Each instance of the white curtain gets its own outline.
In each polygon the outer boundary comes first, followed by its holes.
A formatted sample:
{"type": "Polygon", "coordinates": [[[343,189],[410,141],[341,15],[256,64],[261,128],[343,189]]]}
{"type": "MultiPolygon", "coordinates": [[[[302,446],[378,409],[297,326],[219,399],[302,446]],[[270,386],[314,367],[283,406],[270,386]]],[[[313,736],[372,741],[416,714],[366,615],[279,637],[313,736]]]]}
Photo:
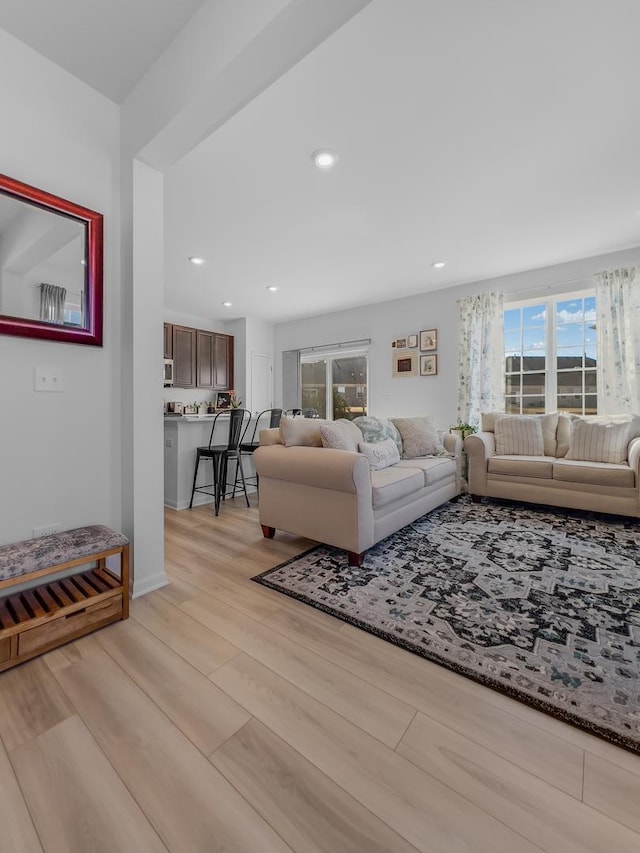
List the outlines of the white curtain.
{"type": "Polygon", "coordinates": [[[478,424],[481,412],[504,411],[505,401],[505,361],[503,323],[503,293],[495,292],[466,298],[458,301],[460,318],[458,393],[458,418],[462,423],[478,424]]]}
{"type": "Polygon", "coordinates": [[[52,323],[62,324],[64,321],[64,308],[67,292],[65,288],[45,283],[40,283],[40,320],[52,323]]]}
{"type": "Polygon", "coordinates": [[[630,267],[600,273],[595,276],[596,283],[598,411],[603,414],[640,413],[640,282],[637,268],[630,267]]]}

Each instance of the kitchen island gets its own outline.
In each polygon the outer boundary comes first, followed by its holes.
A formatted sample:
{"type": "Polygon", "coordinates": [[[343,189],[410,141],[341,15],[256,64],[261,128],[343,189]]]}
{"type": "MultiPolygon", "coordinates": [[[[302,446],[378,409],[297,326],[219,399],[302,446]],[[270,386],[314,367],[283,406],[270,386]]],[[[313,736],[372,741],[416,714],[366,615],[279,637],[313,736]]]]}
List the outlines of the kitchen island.
{"type": "MultiPolygon", "coordinates": [[[[197,447],[208,445],[212,425],[215,415],[189,416],[164,415],[164,505],[177,510],[188,509],[190,501],[197,447]]],[[[225,445],[228,439],[228,418],[224,415],[217,420],[214,443],[225,445]]],[[[212,466],[211,461],[203,460],[200,465],[197,485],[204,485],[213,481],[212,466]]],[[[245,455],[243,461],[245,477],[255,478],[255,471],[252,458],[245,455]]],[[[213,497],[197,491],[194,496],[194,506],[213,502],[213,497]]],[[[228,479],[231,486],[235,477],[235,465],[232,460],[229,465],[228,479]]],[[[247,485],[247,493],[256,492],[255,481],[247,485]]],[[[256,418],[252,418],[248,436],[250,435],[256,418]]]]}

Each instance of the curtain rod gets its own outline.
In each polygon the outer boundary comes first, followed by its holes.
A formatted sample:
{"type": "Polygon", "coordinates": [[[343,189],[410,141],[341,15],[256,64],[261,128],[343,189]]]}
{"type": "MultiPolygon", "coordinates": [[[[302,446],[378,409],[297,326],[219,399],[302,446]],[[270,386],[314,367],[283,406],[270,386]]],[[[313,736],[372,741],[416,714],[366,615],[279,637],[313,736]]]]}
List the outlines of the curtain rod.
{"type": "Polygon", "coordinates": [[[371,343],[371,338],[358,340],[321,345],[303,348],[298,349],[300,353],[324,351],[335,349],[340,349],[349,346],[351,347],[367,345],[371,343]]]}
{"type": "MultiPolygon", "coordinates": [[[[609,270],[602,270],[600,271],[576,278],[554,282],[549,284],[542,285],[523,287],[508,291],[503,291],[504,295],[507,296],[511,294],[527,291],[550,290],[548,289],[581,282],[585,282],[598,276],[611,271],[609,270]]],[[[614,269],[632,269],[635,265],[632,264],[628,267],[617,267],[614,269]]]]}

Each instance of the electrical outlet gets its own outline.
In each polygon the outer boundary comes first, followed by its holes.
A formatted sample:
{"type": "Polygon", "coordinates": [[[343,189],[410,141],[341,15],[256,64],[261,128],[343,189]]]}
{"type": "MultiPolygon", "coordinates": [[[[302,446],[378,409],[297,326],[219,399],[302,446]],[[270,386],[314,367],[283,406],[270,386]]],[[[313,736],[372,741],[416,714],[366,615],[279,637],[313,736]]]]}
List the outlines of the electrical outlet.
{"type": "Polygon", "coordinates": [[[62,531],[62,524],[59,522],[47,525],[33,528],[32,533],[33,538],[39,538],[53,534],[58,533],[62,531]]]}

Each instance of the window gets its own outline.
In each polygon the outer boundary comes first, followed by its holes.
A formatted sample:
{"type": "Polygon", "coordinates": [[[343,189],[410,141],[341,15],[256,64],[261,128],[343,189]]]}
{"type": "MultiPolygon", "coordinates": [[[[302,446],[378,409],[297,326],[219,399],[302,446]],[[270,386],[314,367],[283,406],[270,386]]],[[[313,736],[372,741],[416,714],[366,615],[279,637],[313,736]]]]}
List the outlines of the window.
{"type": "Polygon", "coordinates": [[[300,361],[301,387],[301,409],[314,409],[321,418],[333,419],[344,418],[352,419],[367,413],[368,358],[366,351],[344,352],[302,355],[300,361]]]}
{"type": "Polygon", "coordinates": [[[596,300],[594,294],[581,294],[571,298],[564,297],[510,306],[504,312],[506,402],[505,411],[509,413],[540,413],[558,410],[581,414],[596,414],[597,410],[596,300]]]}

